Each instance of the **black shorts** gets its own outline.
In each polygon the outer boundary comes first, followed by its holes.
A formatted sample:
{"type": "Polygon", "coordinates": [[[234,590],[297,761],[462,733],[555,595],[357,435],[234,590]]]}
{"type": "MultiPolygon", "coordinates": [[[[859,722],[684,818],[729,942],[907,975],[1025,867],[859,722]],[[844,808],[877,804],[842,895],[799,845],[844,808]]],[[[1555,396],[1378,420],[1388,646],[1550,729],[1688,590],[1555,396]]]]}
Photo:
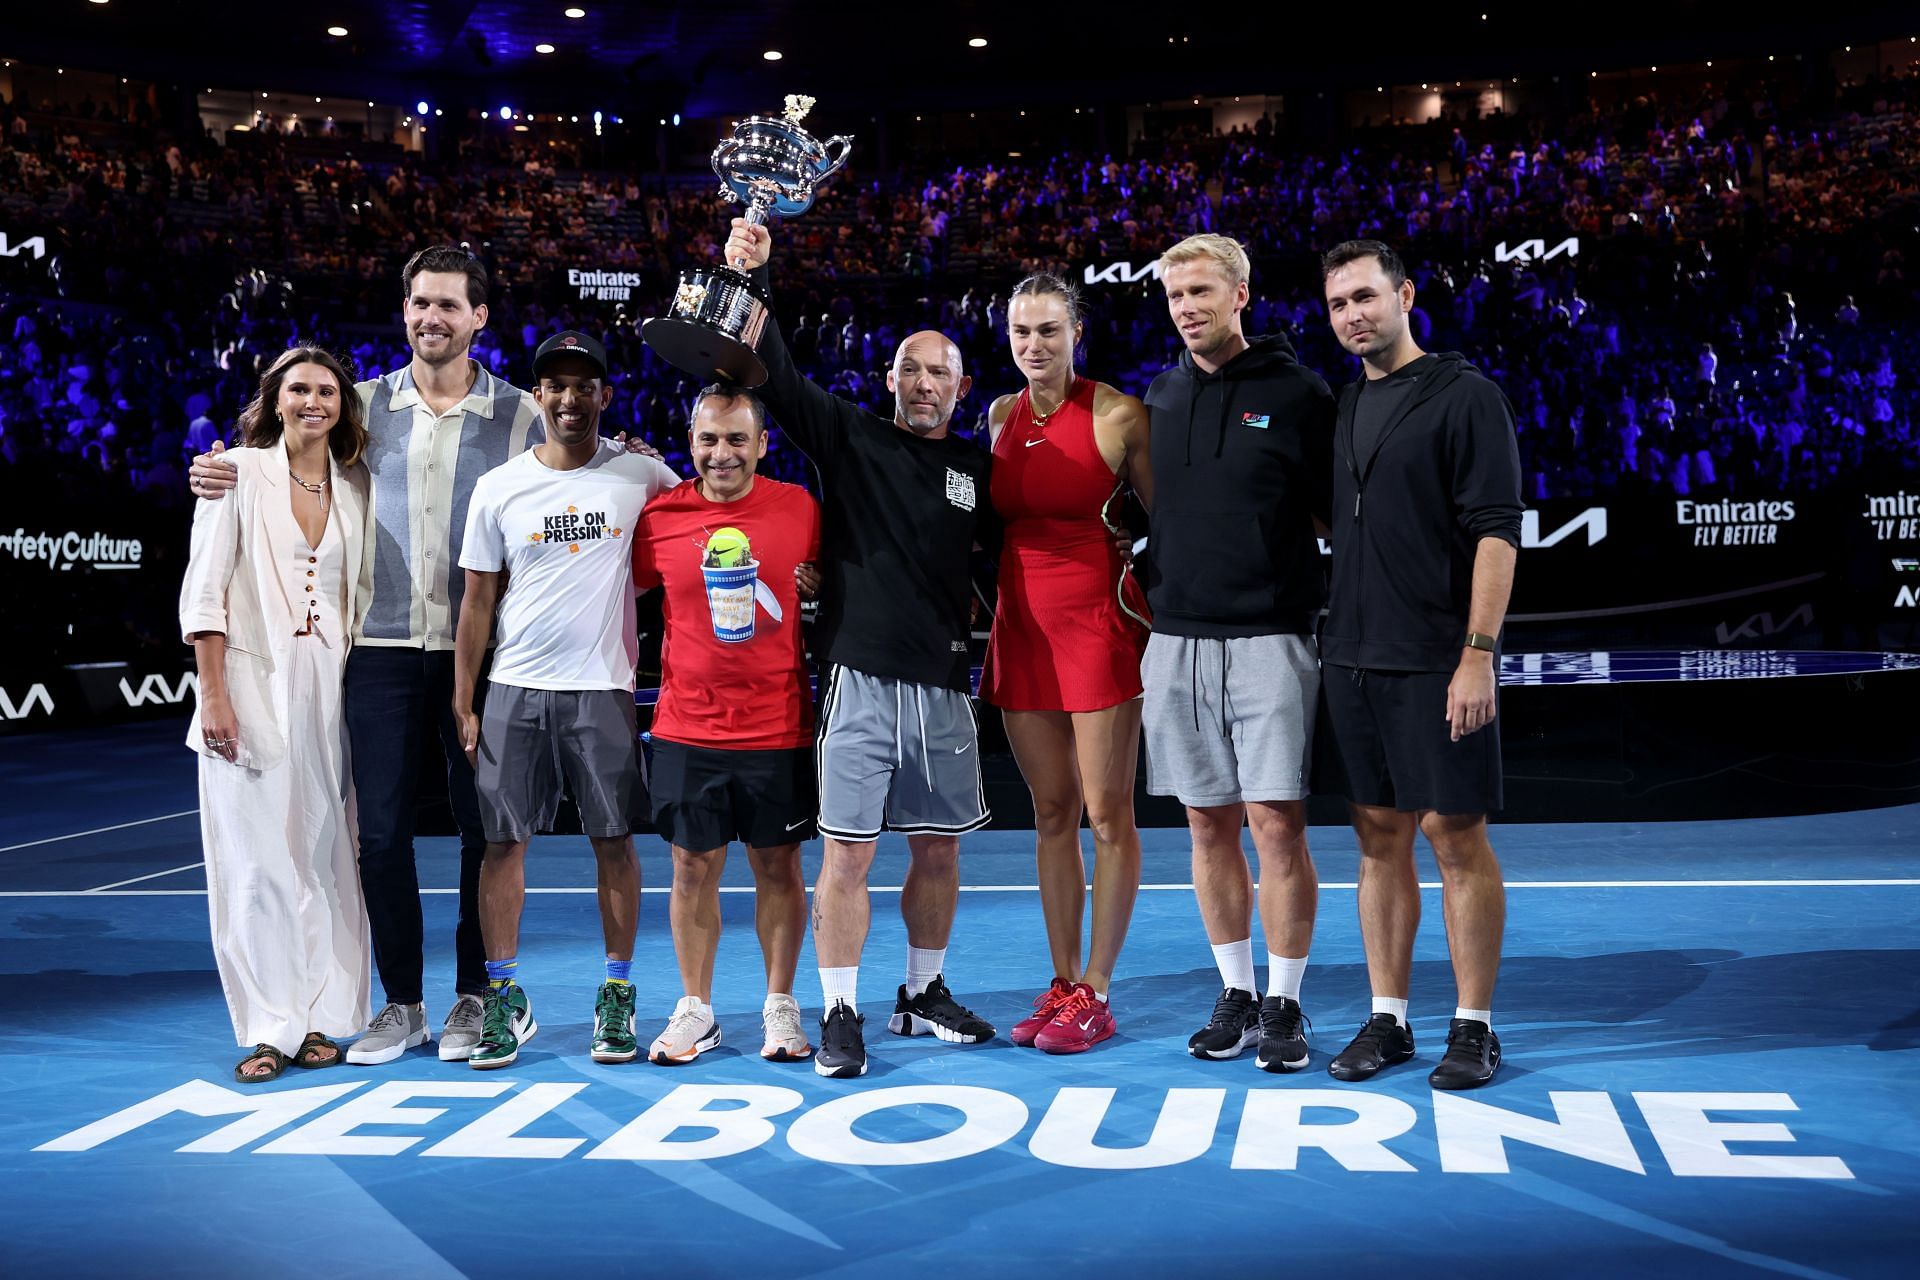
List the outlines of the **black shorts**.
{"type": "Polygon", "coordinates": [[[1316,759],[1315,790],[1344,794],[1355,803],[1410,812],[1430,810],[1449,816],[1498,812],[1503,803],[1503,777],[1498,717],[1476,732],[1453,742],[1445,715],[1450,673],[1357,670],[1327,663],[1321,683],[1322,712],[1316,737],[1324,747],[1316,759]]]}
{"type": "Polygon", "coordinates": [[[744,750],[700,747],[654,738],[650,779],[653,823],[661,836],[674,846],[693,851],[713,850],[739,840],[752,847],[769,848],[802,842],[815,836],[818,807],[813,747],[807,746],[786,749],[744,750]]]}

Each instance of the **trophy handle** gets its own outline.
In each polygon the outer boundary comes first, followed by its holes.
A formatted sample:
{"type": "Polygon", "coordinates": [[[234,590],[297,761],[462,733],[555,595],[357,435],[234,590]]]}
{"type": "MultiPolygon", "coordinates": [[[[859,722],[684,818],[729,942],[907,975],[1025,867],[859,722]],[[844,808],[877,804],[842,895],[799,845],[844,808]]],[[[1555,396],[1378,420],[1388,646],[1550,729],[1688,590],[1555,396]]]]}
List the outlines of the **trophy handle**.
{"type": "Polygon", "coordinates": [[[845,164],[849,156],[853,139],[846,135],[837,135],[825,140],[822,144],[822,149],[827,152],[830,162],[826,168],[818,172],[814,180],[818,182],[833,174],[845,164]],[[837,155],[831,151],[837,144],[839,149],[837,155]]]}

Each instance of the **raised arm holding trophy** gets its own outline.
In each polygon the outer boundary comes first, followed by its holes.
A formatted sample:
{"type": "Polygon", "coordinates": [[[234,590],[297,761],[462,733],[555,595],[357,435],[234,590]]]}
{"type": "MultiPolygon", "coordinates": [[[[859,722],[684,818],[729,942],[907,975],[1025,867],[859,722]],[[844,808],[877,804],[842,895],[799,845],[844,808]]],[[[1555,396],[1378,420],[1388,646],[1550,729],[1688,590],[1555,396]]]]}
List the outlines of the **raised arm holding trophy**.
{"type": "MultiPolygon", "coordinates": [[[[765,304],[752,294],[743,260],[716,267],[693,267],[683,271],[667,316],[646,320],[641,327],[642,339],[669,363],[702,380],[717,378],[751,389],[765,382],[768,370],[756,351],[767,319],[765,304]]],[[[764,223],[769,213],[792,218],[811,207],[816,186],[845,165],[853,139],[839,135],[820,141],[800,124],[816,100],[806,95],[788,95],[782,117],[753,116],[737,123],[712,152],[712,166],[722,182],[721,198],[747,204],[746,218],[754,224],[764,223]]]]}

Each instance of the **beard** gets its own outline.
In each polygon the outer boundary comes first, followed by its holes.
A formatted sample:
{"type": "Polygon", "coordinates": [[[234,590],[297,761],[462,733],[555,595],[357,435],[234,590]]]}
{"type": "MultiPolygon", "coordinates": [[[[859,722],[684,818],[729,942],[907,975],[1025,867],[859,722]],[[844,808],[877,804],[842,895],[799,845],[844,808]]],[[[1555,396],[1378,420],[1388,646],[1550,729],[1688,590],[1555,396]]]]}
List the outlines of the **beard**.
{"type": "Polygon", "coordinates": [[[420,335],[409,333],[408,338],[410,347],[415,357],[430,365],[439,366],[467,358],[471,349],[472,335],[468,334],[463,342],[457,335],[449,334],[447,343],[439,355],[430,354],[422,348],[420,335]]]}
{"type": "Polygon", "coordinates": [[[921,407],[917,418],[912,406],[906,400],[896,397],[896,405],[898,420],[906,424],[913,433],[919,436],[931,435],[947,425],[952,416],[950,409],[943,413],[937,407],[931,410],[921,407]],[[929,417],[935,417],[932,422],[925,421],[929,417]]]}

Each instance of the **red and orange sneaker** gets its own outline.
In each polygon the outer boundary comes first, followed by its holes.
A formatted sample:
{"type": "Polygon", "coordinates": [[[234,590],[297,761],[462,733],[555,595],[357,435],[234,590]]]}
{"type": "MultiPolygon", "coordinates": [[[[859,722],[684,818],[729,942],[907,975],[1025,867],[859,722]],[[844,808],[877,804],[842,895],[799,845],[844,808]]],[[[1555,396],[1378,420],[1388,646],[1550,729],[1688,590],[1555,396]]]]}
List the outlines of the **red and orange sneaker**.
{"type": "Polygon", "coordinates": [[[1016,1046],[1026,1047],[1034,1045],[1038,1035],[1051,1021],[1071,995],[1075,984],[1057,976],[1048,989],[1033,1000],[1034,1014],[1016,1023],[1010,1030],[1009,1037],[1016,1046]]]}
{"type": "Polygon", "coordinates": [[[1068,1054],[1084,1052],[1096,1044],[1109,1038],[1115,1033],[1116,1023],[1107,1002],[1100,1000],[1091,987],[1084,983],[1076,983],[1052,1020],[1040,1032],[1033,1043],[1048,1054],[1068,1054]]]}

